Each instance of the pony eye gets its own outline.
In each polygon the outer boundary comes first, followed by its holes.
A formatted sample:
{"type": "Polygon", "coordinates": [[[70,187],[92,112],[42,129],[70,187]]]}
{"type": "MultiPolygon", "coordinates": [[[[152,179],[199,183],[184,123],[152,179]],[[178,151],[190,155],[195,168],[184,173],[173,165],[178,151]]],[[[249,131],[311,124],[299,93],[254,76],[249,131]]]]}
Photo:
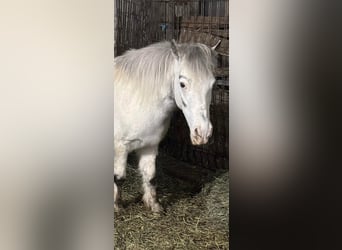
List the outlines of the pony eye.
{"type": "Polygon", "coordinates": [[[185,86],[184,82],[180,82],[180,84],[181,88],[185,88],[185,86]]]}

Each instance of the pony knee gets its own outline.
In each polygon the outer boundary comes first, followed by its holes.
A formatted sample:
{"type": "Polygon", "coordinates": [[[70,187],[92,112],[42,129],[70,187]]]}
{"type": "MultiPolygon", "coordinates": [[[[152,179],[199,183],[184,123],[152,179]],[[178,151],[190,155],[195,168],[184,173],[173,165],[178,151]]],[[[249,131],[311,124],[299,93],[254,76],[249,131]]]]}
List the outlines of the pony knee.
{"type": "Polygon", "coordinates": [[[155,166],[155,161],[153,160],[148,160],[150,161],[145,161],[139,164],[139,169],[140,171],[144,182],[150,182],[154,179],[156,171],[155,166]]]}
{"type": "Polygon", "coordinates": [[[154,154],[143,154],[140,156],[139,165],[139,169],[141,173],[143,180],[144,183],[148,183],[152,181],[154,179],[156,171],[156,154],[152,153],[154,154]]]}

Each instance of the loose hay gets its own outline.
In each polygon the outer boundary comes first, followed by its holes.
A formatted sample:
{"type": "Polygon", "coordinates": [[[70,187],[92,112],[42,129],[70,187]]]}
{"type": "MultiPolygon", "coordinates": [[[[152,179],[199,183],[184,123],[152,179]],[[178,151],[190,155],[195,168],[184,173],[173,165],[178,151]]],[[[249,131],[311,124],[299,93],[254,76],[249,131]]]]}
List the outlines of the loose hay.
{"type": "Polygon", "coordinates": [[[159,203],[165,208],[165,212],[159,215],[153,214],[144,207],[141,201],[142,194],[140,192],[141,180],[136,168],[129,166],[127,176],[128,178],[122,187],[122,196],[124,209],[121,210],[119,214],[115,214],[114,225],[114,243],[115,249],[121,250],[126,249],[222,249],[228,249],[228,172],[223,173],[210,183],[205,184],[202,190],[196,185],[173,178],[163,174],[161,167],[159,165],[157,180],[156,178],[159,203]]]}

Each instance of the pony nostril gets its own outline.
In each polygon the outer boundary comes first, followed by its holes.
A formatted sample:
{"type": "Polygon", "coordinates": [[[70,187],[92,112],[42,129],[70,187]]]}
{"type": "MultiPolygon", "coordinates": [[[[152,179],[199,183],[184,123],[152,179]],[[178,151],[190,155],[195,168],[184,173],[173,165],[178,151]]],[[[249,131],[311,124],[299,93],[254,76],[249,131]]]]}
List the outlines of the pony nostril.
{"type": "Polygon", "coordinates": [[[200,136],[198,128],[194,128],[196,129],[194,131],[196,136],[200,136]]]}

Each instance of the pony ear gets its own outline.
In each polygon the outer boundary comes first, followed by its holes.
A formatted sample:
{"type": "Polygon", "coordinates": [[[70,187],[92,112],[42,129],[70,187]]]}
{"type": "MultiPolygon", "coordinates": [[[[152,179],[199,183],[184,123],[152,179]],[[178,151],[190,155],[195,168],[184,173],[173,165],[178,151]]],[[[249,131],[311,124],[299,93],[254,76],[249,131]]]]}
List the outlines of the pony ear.
{"type": "Polygon", "coordinates": [[[213,47],[210,48],[213,50],[215,50],[221,42],[223,40],[219,40],[213,47]]]}
{"type": "Polygon", "coordinates": [[[171,41],[171,46],[172,52],[177,59],[179,58],[178,46],[175,40],[173,38],[171,41]]]}

